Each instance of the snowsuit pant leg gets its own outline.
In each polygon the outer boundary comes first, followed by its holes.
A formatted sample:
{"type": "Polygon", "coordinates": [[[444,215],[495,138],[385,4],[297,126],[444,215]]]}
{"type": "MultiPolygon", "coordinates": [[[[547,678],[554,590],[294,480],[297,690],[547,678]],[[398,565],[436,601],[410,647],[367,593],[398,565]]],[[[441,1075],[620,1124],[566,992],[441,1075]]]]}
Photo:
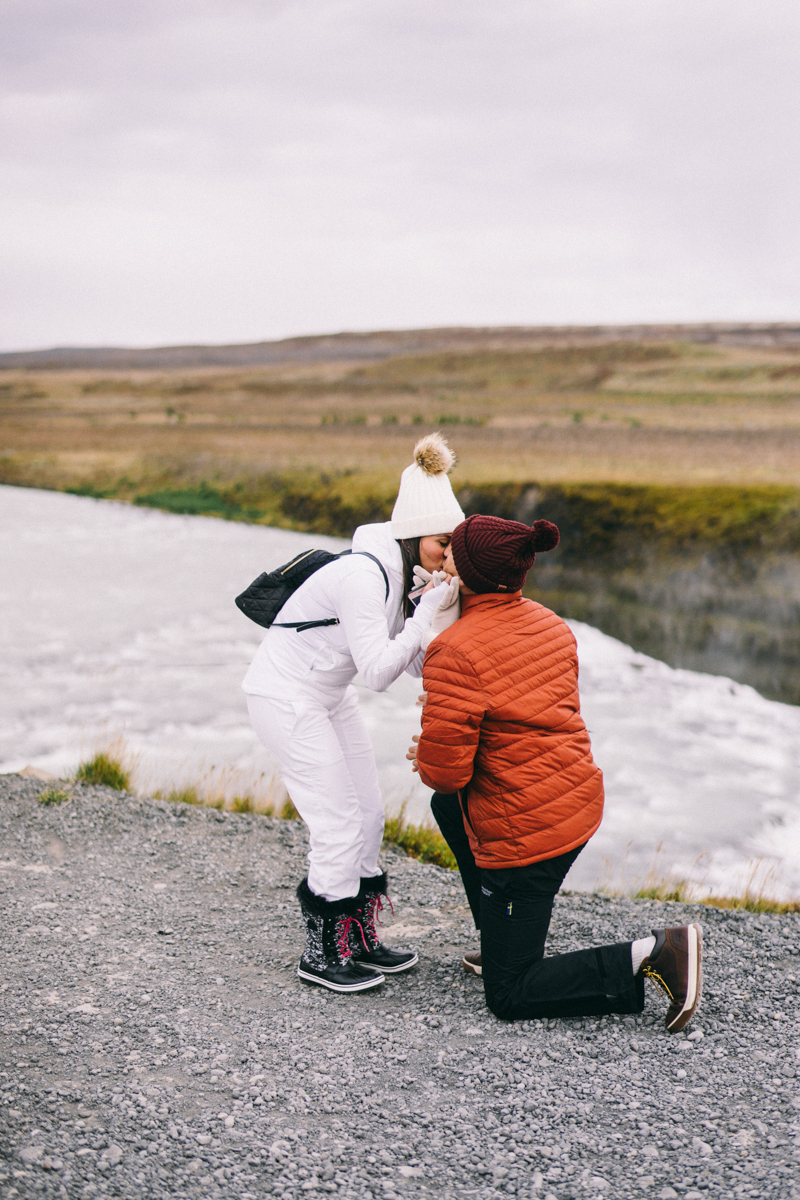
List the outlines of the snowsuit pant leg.
{"type": "Polygon", "coordinates": [[[570,867],[583,846],[560,856],[522,867],[482,871],[481,922],[481,945],[483,976],[487,1006],[499,1018],[513,1020],[574,1017],[641,1012],[644,1007],[644,977],[633,975],[630,941],[558,955],[543,957],[554,899],[570,867]]]}
{"type": "Polygon", "coordinates": [[[430,803],[431,811],[443,836],[456,860],[475,924],[476,929],[480,929],[481,889],[481,873],[475,861],[464,824],[464,819],[458,794],[433,793],[430,803]]]}
{"type": "Polygon", "coordinates": [[[309,886],[313,893],[331,901],[357,895],[361,878],[379,875],[378,858],[384,830],[384,814],[373,750],[359,709],[356,690],[349,686],[343,693],[281,700],[248,694],[248,708],[253,727],[262,744],[278,759],[283,780],[297,810],[309,830],[309,886]]]}

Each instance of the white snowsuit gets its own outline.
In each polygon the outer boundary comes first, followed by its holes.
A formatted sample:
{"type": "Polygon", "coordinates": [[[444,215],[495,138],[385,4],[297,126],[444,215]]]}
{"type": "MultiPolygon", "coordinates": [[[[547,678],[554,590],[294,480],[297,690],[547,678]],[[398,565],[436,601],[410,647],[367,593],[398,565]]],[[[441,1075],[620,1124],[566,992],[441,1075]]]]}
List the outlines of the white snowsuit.
{"type": "Polygon", "coordinates": [[[370,552],[382,563],[390,583],[388,600],[383,575],[375,562],[361,554],[349,555],[316,571],[287,601],[276,620],[290,622],[338,617],[340,624],[301,631],[273,627],[267,632],[243,681],[251,720],[260,741],[277,757],[287,789],[310,834],[308,887],[328,901],[357,895],[360,879],[379,875],[378,856],[383,834],[384,816],[374,755],[351,681],[357,673],[372,690],[382,692],[405,671],[421,677],[424,652],[420,646],[442,594],[441,586],[423,596],[412,618],[403,619],[403,573],[401,553],[389,522],[358,527],[351,548],[370,552]]]}

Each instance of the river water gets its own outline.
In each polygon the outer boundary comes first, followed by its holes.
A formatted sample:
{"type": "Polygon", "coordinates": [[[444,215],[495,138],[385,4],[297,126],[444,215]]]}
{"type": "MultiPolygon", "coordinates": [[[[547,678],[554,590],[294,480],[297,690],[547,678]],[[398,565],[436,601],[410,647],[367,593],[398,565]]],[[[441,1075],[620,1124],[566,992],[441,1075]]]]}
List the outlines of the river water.
{"type": "MultiPolygon", "coordinates": [[[[240,681],[262,633],[234,607],[233,598],[255,576],[313,545],[341,549],[347,544],[328,538],[158,511],[38,490],[0,487],[0,772],[35,765],[60,775],[98,748],[120,740],[133,763],[137,789],[148,792],[215,778],[228,794],[266,787],[275,768],[250,731],[240,681]]],[[[800,895],[800,708],[767,700],[750,688],[721,677],[670,668],[585,625],[572,621],[579,645],[582,705],[597,760],[604,772],[608,804],[603,825],[570,874],[570,887],[631,887],[655,867],[660,876],[672,871],[710,889],[739,892],[753,874],[772,896],[800,895]]],[[[360,687],[363,709],[376,750],[387,810],[406,802],[409,817],[424,818],[430,793],[410,774],[404,751],[419,724],[418,681],[405,676],[382,696],[360,687]]]]}

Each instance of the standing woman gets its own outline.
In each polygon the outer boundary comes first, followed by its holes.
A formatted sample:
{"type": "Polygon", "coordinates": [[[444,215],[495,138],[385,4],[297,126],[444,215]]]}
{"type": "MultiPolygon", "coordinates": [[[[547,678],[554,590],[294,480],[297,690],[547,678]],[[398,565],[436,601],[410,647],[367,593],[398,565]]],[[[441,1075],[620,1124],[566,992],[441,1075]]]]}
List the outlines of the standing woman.
{"type": "Polygon", "coordinates": [[[459,585],[435,581],[414,606],[408,597],[415,585],[414,567],[430,573],[441,570],[452,530],[465,518],[447,478],[455,457],[440,434],[431,434],[416,444],[413,463],[403,471],[391,522],[358,526],[353,537],[353,553],[321,567],[292,594],[262,642],[243,682],[252,724],[261,742],[278,760],[285,785],[310,834],[309,872],[296,890],[306,928],[306,945],[297,973],[302,980],[341,992],[361,991],[384,982],[384,974],[405,971],[419,961],[416,952],[392,950],[381,943],[375,923],[388,883],[377,862],[385,823],[374,755],[352,683],[357,672],[372,690],[382,692],[405,671],[421,677],[425,636],[450,623],[459,585]],[[303,630],[279,627],[279,623],[327,620],[332,624],[303,630]]]}

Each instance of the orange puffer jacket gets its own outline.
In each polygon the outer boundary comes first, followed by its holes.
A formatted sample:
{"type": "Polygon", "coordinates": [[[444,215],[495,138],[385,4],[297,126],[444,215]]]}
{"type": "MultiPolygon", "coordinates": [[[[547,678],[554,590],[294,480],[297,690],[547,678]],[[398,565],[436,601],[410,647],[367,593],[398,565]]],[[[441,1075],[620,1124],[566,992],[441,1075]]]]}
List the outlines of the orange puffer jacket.
{"type": "Polygon", "coordinates": [[[465,824],[478,866],[491,869],[520,866],[561,855],[587,841],[600,825],[603,808],[602,773],[593,761],[588,733],[579,712],[577,645],[568,625],[552,611],[518,593],[507,595],[492,594],[463,596],[461,618],[432,641],[424,662],[423,679],[427,695],[417,759],[424,784],[442,793],[460,792],[465,824]]]}

